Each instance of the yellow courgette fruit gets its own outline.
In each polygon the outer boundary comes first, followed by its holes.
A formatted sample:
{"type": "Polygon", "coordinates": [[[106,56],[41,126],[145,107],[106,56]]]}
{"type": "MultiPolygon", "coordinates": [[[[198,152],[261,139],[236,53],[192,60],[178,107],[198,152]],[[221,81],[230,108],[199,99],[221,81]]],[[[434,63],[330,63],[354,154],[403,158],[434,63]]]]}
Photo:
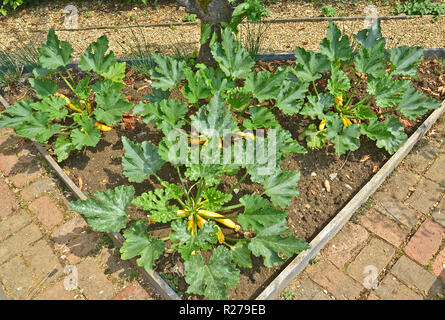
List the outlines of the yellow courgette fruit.
{"type": "Polygon", "coordinates": [[[335,96],[335,105],[338,106],[343,106],[343,98],[341,96],[337,96],[336,98],[335,96]]]}
{"type": "Polygon", "coordinates": [[[189,211],[187,210],[177,210],[177,212],[176,212],[179,217],[185,217],[189,215],[189,211]]]}
{"type": "Polygon", "coordinates": [[[230,219],[226,218],[223,218],[224,216],[215,212],[206,210],[198,210],[198,215],[208,219],[213,219],[218,222],[224,225],[237,231],[240,229],[240,226],[230,219]],[[216,219],[213,218],[218,218],[216,219]]]}
{"type": "Polygon", "coordinates": [[[318,128],[320,132],[322,130],[326,127],[326,120],[321,120],[321,121],[318,128]]]}
{"type": "Polygon", "coordinates": [[[196,216],[197,220],[197,225],[201,230],[203,226],[207,221],[208,220],[206,220],[200,216],[198,215],[196,216]]]}
{"type": "Polygon", "coordinates": [[[255,138],[255,136],[251,133],[250,132],[246,133],[240,131],[235,133],[237,134],[237,135],[242,137],[246,139],[247,140],[254,140],[255,138]]]}
{"type": "Polygon", "coordinates": [[[223,233],[219,226],[216,226],[218,230],[217,234],[218,240],[219,243],[222,244],[224,242],[225,238],[223,233]]]}
{"type": "Polygon", "coordinates": [[[346,127],[352,124],[351,120],[349,118],[342,116],[341,117],[344,127],[346,127]]]}
{"type": "Polygon", "coordinates": [[[106,132],[111,130],[112,128],[106,125],[99,122],[97,122],[96,121],[95,126],[97,126],[100,131],[106,132]]]}

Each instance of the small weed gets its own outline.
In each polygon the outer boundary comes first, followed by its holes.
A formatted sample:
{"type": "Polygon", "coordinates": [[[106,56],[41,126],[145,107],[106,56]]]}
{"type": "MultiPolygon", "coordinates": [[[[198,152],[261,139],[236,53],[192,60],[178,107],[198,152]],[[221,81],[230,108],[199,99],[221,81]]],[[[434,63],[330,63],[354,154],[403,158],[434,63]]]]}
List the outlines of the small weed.
{"type": "Polygon", "coordinates": [[[283,291],[280,296],[281,300],[294,300],[295,298],[295,297],[294,293],[292,289],[288,289],[288,290],[283,291]]]}
{"type": "Polygon", "coordinates": [[[326,5],[320,8],[325,17],[337,17],[338,15],[338,13],[332,5],[326,5]]]}
{"type": "Polygon", "coordinates": [[[309,265],[314,265],[318,263],[320,260],[318,259],[311,259],[309,263],[311,264],[309,265]]]}
{"type": "Polygon", "coordinates": [[[197,17],[197,15],[195,14],[191,14],[187,13],[183,16],[182,21],[185,22],[192,22],[196,21],[197,17]]]}
{"type": "Polygon", "coordinates": [[[99,240],[97,247],[99,248],[102,247],[110,248],[113,247],[113,242],[104,232],[101,236],[100,242],[99,240]]]}
{"type": "Polygon", "coordinates": [[[445,14],[445,3],[441,1],[442,2],[432,2],[429,0],[411,0],[403,2],[398,1],[394,4],[394,8],[393,13],[395,15],[403,14],[410,15],[434,15],[435,17],[432,21],[437,21],[444,12],[445,14]]]}
{"type": "Polygon", "coordinates": [[[136,271],[132,271],[126,276],[125,280],[129,281],[127,282],[132,282],[134,280],[138,278],[138,275],[139,277],[138,271],[134,270],[136,271]]]}
{"type": "Polygon", "coordinates": [[[161,273],[160,275],[167,283],[170,287],[175,289],[175,291],[178,295],[180,297],[184,294],[178,290],[179,288],[179,281],[177,277],[170,273],[161,273]]]}

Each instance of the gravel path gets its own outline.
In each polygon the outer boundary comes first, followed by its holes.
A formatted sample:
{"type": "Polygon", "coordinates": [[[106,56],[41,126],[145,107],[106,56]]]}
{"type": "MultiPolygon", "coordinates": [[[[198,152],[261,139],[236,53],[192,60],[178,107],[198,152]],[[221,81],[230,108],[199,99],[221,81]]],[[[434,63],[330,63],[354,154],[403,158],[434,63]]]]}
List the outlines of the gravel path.
{"type": "MultiPolygon", "coordinates": [[[[161,4],[156,7],[126,3],[119,1],[108,1],[99,7],[96,3],[83,3],[78,5],[78,28],[97,26],[123,26],[139,24],[176,23],[181,22],[185,12],[184,8],[171,4],[161,4]]],[[[0,43],[13,50],[15,42],[20,42],[31,37],[40,41],[44,40],[46,33],[25,33],[24,30],[47,30],[52,27],[62,29],[65,16],[62,9],[69,3],[56,1],[58,2],[45,5],[33,6],[19,12],[14,13],[0,20],[0,43]]],[[[382,32],[387,39],[388,47],[403,45],[419,45],[429,48],[445,47],[445,18],[441,18],[436,22],[432,22],[430,17],[418,18],[419,19],[382,21],[382,32]]],[[[325,37],[328,22],[301,22],[297,23],[279,23],[271,24],[264,36],[263,52],[292,52],[295,46],[300,46],[314,50],[318,49],[319,42],[325,37]]],[[[190,53],[199,48],[199,26],[179,26],[175,28],[167,27],[145,27],[140,30],[134,29],[138,38],[143,39],[138,35],[141,30],[151,50],[166,53],[190,53]]],[[[117,56],[125,56],[124,51],[121,46],[130,43],[132,38],[130,29],[95,29],[86,31],[59,31],[58,34],[61,39],[70,41],[74,46],[76,55],[84,51],[87,45],[103,34],[107,34],[110,41],[110,46],[117,56]]],[[[271,13],[269,19],[278,19],[321,16],[320,6],[301,1],[281,2],[277,4],[269,5],[271,13]]],[[[353,34],[363,28],[363,21],[342,21],[336,23],[340,28],[346,30],[347,34],[353,34]]],[[[356,5],[346,5],[344,9],[339,11],[342,16],[349,16],[363,15],[366,2],[356,5]]],[[[380,15],[390,14],[391,6],[377,8],[380,15]]],[[[241,27],[241,34],[245,34],[245,27],[241,27]]]]}

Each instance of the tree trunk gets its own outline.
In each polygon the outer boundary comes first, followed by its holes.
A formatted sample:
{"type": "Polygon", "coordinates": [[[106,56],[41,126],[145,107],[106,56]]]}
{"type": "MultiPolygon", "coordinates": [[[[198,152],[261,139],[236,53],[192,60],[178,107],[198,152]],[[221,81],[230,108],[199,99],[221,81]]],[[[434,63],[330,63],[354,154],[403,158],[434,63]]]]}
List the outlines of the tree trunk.
{"type": "MultiPolygon", "coordinates": [[[[215,31],[219,38],[221,31],[221,22],[225,22],[229,23],[231,21],[233,9],[227,0],[179,0],[179,3],[186,8],[186,12],[196,14],[201,21],[201,25],[208,24],[212,26],[212,35],[215,31]]],[[[208,66],[216,66],[216,62],[212,56],[209,44],[211,36],[200,48],[197,61],[208,66]]]]}

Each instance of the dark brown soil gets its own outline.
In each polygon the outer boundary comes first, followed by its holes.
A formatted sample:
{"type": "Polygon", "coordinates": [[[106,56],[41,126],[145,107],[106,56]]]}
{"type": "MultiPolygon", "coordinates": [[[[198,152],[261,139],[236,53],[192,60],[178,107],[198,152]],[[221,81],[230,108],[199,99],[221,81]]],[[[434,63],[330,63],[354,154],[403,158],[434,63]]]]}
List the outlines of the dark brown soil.
{"type": "MultiPolygon", "coordinates": [[[[333,147],[328,145],[319,150],[308,149],[308,154],[288,156],[284,162],[283,167],[301,172],[301,178],[298,184],[300,195],[294,199],[288,209],[288,224],[297,236],[310,242],[369,180],[388,159],[389,155],[383,150],[376,147],[374,142],[362,136],[361,147],[357,150],[338,157],[333,147]],[[324,187],[326,179],[330,185],[330,193],[324,187]]],[[[110,189],[120,185],[130,184],[122,174],[121,159],[124,153],[120,137],[125,136],[134,141],[142,142],[147,140],[157,145],[162,135],[152,126],[137,120],[136,129],[132,131],[126,129],[123,122],[111,131],[105,133],[96,148],[88,148],[81,152],[75,152],[65,161],[60,164],[64,170],[86,195],[91,195],[98,190],[110,189]]],[[[262,259],[253,257],[253,267],[241,269],[239,285],[235,288],[228,291],[232,299],[254,299],[283,268],[282,266],[269,269],[263,266],[262,259]]],[[[445,97],[445,74],[436,60],[430,60],[422,63],[418,70],[419,79],[413,80],[413,85],[431,97],[442,101],[445,97]]],[[[183,276],[182,260],[176,252],[167,252],[158,260],[155,270],[161,274],[172,274],[179,279],[177,292],[185,293],[186,286],[183,276]]],[[[135,103],[151,91],[149,83],[142,75],[137,75],[130,70],[125,80],[125,95],[135,103]]],[[[305,146],[300,134],[311,120],[296,116],[291,117],[277,113],[277,118],[283,128],[288,130],[305,146]]],[[[245,180],[239,187],[240,191],[233,200],[233,204],[245,193],[259,193],[262,187],[245,180]]],[[[137,184],[131,183],[135,188],[137,195],[161,186],[155,179],[150,180],[137,184]]],[[[171,183],[178,183],[176,172],[167,163],[158,175],[171,183]]],[[[168,235],[169,231],[168,225],[154,224],[149,226],[150,232],[154,235],[163,237],[168,235]]],[[[23,88],[17,88],[4,96],[11,104],[24,93],[23,88]]],[[[234,185],[239,177],[228,176],[223,178],[222,187],[227,189],[234,185]]],[[[145,212],[131,205],[129,215],[136,217],[145,217],[145,212]]],[[[406,125],[406,133],[411,134],[424,119],[419,120],[406,125]]],[[[184,294],[184,298],[195,299],[200,298],[184,294]]],[[[275,68],[273,62],[268,68],[275,68]]],[[[30,98],[30,91],[24,95],[30,98]]],[[[51,144],[46,147],[51,150],[51,144]]]]}

